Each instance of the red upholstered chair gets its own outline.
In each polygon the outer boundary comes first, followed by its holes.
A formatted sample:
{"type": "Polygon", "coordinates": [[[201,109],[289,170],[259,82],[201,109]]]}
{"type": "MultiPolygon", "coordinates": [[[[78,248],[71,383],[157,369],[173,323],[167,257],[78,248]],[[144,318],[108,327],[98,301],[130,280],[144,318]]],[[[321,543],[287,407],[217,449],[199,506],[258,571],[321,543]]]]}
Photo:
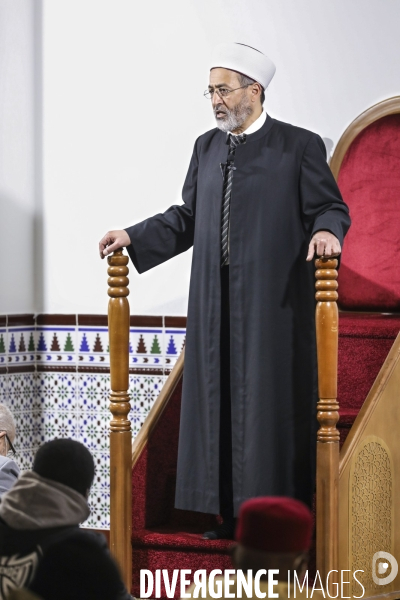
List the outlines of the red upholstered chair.
{"type": "Polygon", "coordinates": [[[339,305],[340,311],[338,391],[338,399],[340,406],[340,417],[339,426],[343,442],[400,329],[400,270],[398,266],[400,258],[400,97],[395,97],[377,104],[360,115],[347,129],[338,143],[330,164],[344,198],[350,209],[352,226],[345,240],[339,273],[339,305]]]}

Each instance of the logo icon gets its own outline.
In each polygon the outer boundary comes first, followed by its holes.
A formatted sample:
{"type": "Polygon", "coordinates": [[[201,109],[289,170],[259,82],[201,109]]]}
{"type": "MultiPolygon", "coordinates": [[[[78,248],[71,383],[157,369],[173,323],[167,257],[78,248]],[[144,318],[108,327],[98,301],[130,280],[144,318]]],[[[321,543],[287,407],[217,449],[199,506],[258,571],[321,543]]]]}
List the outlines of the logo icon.
{"type": "Polygon", "coordinates": [[[378,585],[386,585],[390,583],[394,580],[397,575],[398,571],[398,565],[397,561],[393,555],[387,552],[381,551],[376,553],[375,553],[372,559],[372,577],[374,582],[378,585]],[[385,577],[381,577],[377,575],[384,575],[385,573],[390,573],[385,577]],[[390,570],[388,569],[390,564],[390,570]]]}

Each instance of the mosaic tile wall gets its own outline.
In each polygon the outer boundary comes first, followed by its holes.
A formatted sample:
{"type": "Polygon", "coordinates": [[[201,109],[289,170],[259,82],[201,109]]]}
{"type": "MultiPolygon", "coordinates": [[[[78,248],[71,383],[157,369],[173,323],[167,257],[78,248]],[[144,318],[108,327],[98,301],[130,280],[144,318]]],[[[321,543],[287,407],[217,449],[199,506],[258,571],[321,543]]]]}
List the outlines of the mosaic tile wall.
{"type": "MultiPolygon", "coordinates": [[[[107,317],[99,315],[12,315],[0,317],[0,402],[6,404],[14,414],[17,426],[16,459],[22,469],[30,469],[35,452],[41,443],[59,437],[67,437],[79,440],[91,450],[96,462],[96,476],[89,500],[92,514],[84,526],[99,529],[109,529],[109,430],[110,413],[108,409],[109,377],[109,363],[107,317]]],[[[142,425],[185,343],[186,319],[182,317],[132,317],[130,332],[130,383],[131,405],[130,418],[134,437],[142,425]]]]}

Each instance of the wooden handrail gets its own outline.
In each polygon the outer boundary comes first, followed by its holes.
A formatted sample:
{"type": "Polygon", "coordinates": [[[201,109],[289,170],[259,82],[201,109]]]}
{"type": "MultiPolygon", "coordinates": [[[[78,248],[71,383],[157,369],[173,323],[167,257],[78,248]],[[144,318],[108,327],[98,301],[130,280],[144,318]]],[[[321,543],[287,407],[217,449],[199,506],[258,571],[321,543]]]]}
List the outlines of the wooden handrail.
{"type": "MultiPolygon", "coordinates": [[[[338,501],[339,459],[339,432],[336,426],[339,418],[339,405],[337,401],[338,324],[337,291],[337,269],[338,261],[334,259],[317,259],[314,264],[317,268],[316,275],[316,298],[317,302],[316,313],[316,328],[317,344],[319,401],[317,407],[317,418],[320,424],[317,436],[316,511],[316,538],[317,568],[322,578],[326,578],[329,571],[338,569],[338,522],[339,518],[338,501]]],[[[334,583],[334,579],[330,576],[330,580],[334,583]]]]}
{"type": "Polygon", "coordinates": [[[180,380],[183,374],[184,358],[185,350],[183,349],[176,363],[168,377],[149,413],[143,425],[134,440],[132,447],[132,468],[134,467],[150,438],[170,399],[172,394],[180,380]]]}
{"type": "Polygon", "coordinates": [[[342,447],[340,452],[339,475],[342,473],[354,455],[354,452],[364,435],[364,431],[370,420],[372,414],[375,410],[380,398],[386,387],[393,371],[400,360],[400,332],[396,338],[364,402],[359,411],[342,447]]]}
{"type": "Polygon", "coordinates": [[[110,545],[111,551],[119,566],[126,586],[129,592],[132,584],[132,552],[131,541],[132,507],[131,458],[132,439],[131,426],[128,416],[130,410],[129,379],[129,341],[130,319],[128,296],[128,257],[123,254],[122,250],[117,250],[112,256],[108,257],[108,282],[109,286],[108,293],[110,297],[108,308],[109,345],[110,355],[110,410],[112,414],[112,419],[110,423],[110,545]]]}

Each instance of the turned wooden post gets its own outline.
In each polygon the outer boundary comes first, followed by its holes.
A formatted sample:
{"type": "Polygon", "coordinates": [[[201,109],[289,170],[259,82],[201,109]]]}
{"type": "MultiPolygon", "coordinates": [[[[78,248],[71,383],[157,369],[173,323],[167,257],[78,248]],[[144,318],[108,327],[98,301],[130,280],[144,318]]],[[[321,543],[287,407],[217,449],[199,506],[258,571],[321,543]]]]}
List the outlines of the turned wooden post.
{"type": "Polygon", "coordinates": [[[131,480],[132,466],[131,460],[132,446],[131,426],[128,416],[130,410],[129,381],[129,338],[130,320],[128,296],[128,257],[123,255],[122,250],[118,250],[112,256],[108,257],[108,282],[109,286],[108,293],[110,297],[108,309],[108,315],[111,389],[110,394],[110,410],[112,414],[112,419],[110,425],[110,542],[111,552],[119,565],[126,587],[130,592],[132,583],[131,517],[132,505],[132,484],[131,480]]]}
{"type": "MultiPolygon", "coordinates": [[[[337,290],[337,269],[338,261],[334,259],[317,259],[314,264],[317,268],[316,275],[316,300],[318,301],[316,309],[316,325],[318,368],[319,401],[317,407],[317,418],[320,424],[317,436],[316,510],[316,536],[317,568],[322,578],[325,578],[330,570],[338,569],[338,529],[339,525],[338,498],[339,463],[339,432],[336,426],[339,416],[337,398],[338,325],[337,290]]],[[[334,573],[329,578],[331,582],[335,582],[334,573]]]]}

